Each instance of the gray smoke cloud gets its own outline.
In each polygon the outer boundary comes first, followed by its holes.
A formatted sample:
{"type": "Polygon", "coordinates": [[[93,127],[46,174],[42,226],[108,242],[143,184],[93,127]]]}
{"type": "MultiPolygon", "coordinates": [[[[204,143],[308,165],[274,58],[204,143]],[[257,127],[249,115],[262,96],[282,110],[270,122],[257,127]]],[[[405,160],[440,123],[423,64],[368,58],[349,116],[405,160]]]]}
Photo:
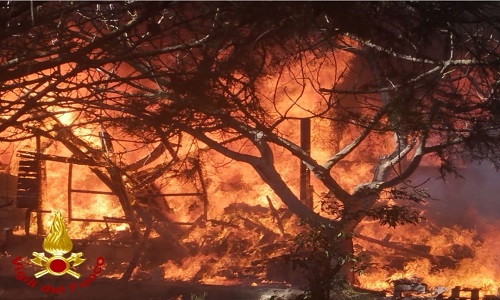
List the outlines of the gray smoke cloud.
{"type": "Polygon", "coordinates": [[[436,168],[432,167],[424,167],[412,176],[412,182],[417,185],[429,178],[429,181],[424,185],[428,190],[432,198],[437,200],[431,200],[426,204],[424,216],[437,226],[449,226],[457,224],[465,228],[476,229],[480,234],[483,226],[500,220],[500,172],[496,172],[494,168],[487,164],[476,164],[468,165],[459,172],[464,178],[457,178],[453,175],[447,176],[445,181],[438,179],[439,174],[436,168]]]}

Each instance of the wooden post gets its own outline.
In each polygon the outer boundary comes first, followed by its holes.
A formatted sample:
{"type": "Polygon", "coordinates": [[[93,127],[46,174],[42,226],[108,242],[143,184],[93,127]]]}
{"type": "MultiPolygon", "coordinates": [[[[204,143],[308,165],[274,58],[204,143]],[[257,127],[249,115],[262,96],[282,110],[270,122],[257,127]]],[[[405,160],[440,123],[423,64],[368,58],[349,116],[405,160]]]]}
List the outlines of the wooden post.
{"type": "MultiPolygon", "coordinates": [[[[310,208],[313,208],[313,203],[311,187],[310,182],[310,171],[302,161],[300,163],[300,200],[306,205],[310,208]]],[[[311,123],[309,118],[300,119],[300,145],[303,150],[310,154],[311,150],[311,123]]]]}
{"type": "Polygon", "coordinates": [[[73,163],[70,162],[68,168],[68,181],[67,185],[68,189],[67,191],[68,195],[67,197],[68,201],[68,222],[71,222],[73,218],[72,215],[72,185],[73,167],[73,163]]]}
{"type": "Polygon", "coordinates": [[[450,299],[456,299],[460,298],[461,286],[456,286],[452,289],[451,290],[451,294],[449,298],[450,299]]]}
{"type": "Polygon", "coordinates": [[[473,288],[475,289],[471,289],[470,294],[471,292],[471,296],[470,299],[473,300],[479,300],[480,298],[479,289],[477,288],[473,288]]]}
{"type": "MultiPolygon", "coordinates": [[[[37,218],[37,235],[43,235],[44,231],[43,226],[43,222],[41,210],[42,210],[42,200],[44,197],[43,192],[44,194],[43,182],[44,184],[44,165],[41,159],[37,158],[37,168],[38,170],[37,175],[38,191],[37,218]]],[[[41,154],[41,136],[36,134],[36,150],[37,154],[41,154]]]]}
{"type": "Polygon", "coordinates": [[[203,203],[203,219],[205,225],[208,219],[208,196],[205,183],[204,181],[203,174],[199,160],[197,160],[194,167],[195,167],[199,178],[202,190],[201,195],[203,203]]]}

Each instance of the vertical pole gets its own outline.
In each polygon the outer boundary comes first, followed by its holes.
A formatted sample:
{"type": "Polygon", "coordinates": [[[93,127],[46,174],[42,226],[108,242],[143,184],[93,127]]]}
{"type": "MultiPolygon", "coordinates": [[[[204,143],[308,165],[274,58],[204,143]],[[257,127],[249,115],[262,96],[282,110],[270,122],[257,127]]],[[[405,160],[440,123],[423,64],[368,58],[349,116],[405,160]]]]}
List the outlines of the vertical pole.
{"type": "Polygon", "coordinates": [[[471,289],[470,294],[471,292],[471,298],[469,299],[474,300],[479,300],[480,298],[479,289],[477,288],[473,288],[475,289],[471,289]]]}
{"type": "Polygon", "coordinates": [[[68,222],[71,222],[72,220],[72,181],[73,167],[73,163],[71,163],[69,164],[68,173],[68,184],[67,182],[68,189],[67,194],[68,192],[68,222]]]}
{"type": "Polygon", "coordinates": [[[203,222],[207,223],[208,217],[208,197],[206,187],[203,176],[203,174],[199,160],[197,159],[194,168],[195,166],[200,182],[202,191],[203,211],[203,222]]]}
{"type": "Polygon", "coordinates": [[[37,234],[42,236],[43,232],[43,223],[41,209],[42,211],[42,202],[44,189],[43,188],[43,184],[44,180],[43,171],[42,160],[40,159],[41,149],[41,137],[40,135],[36,135],[36,148],[37,158],[36,156],[37,164],[37,178],[38,192],[37,199],[38,197],[37,211],[37,234]]]}
{"type": "MultiPolygon", "coordinates": [[[[313,204],[312,193],[310,183],[310,171],[302,161],[300,163],[300,200],[306,205],[311,208],[313,208],[313,204]]],[[[300,145],[303,150],[310,154],[311,150],[311,123],[309,118],[300,119],[300,145]]]]}

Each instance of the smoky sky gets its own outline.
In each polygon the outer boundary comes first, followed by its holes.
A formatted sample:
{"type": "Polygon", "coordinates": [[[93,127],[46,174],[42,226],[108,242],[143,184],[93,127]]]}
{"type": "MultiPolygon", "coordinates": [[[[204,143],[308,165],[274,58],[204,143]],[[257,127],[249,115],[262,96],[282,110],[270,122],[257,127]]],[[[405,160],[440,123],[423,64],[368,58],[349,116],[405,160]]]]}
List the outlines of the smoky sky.
{"type": "Polygon", "coordinates": [[[429,179],[425,186],[433,199],[437,200],[429,200],[425,208],[425,217],[434,224],[440,226],[450,226],[457,224],[465,228],[475,229],[480,232],[488,225],[494,224],[500,217],[500,172],[496,172],[494,168],[487,163],[479,164],[470,164],[460,170],[460,174],[464,178],[458,178],[453,175],[447,176],[445,181],[438,179],[439,175],[437,169],[429,167],[422,168],[412,177],[412,181],[415,185],[429,179]]]}

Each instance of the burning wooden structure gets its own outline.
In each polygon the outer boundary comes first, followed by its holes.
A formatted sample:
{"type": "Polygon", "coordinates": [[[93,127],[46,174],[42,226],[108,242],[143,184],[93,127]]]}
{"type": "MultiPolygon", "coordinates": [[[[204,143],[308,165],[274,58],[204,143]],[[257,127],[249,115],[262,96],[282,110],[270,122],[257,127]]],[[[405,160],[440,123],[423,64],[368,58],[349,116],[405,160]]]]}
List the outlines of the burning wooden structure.
{"type": "MultiPolygon", "coordinates": [[[[110,135],[101,134],[102,151],[97,151],[70,132],[62,131],[62,135],[72,142],[67,145],[73,155],[66,156],[44,153],[39,144],[35,151],[22,150],[17,152],[19,163],[15,197],[19,213],[17,225],[23,225],[25,234],[39,241],[44,233],[43,216],[51,212],[47,207],[47,198],[43,191],[48,180],[47,170],[58,169],[64,180],[59,182],[58,188],[65,191],[66,197],[58,204],[65,208],[67,221],[73,224],[100,224],[105,226],[76,242],[82,250],[96,247],[106,253],[121,251],[125,253],[109,269],[112,277],[122,282],[133,280],[184,280],[194,284],[219,282],[252,285],[261,285],[266,281],[300,285],[305,283],[304,278],[286,262],[283,253],[287,253],[298,227],[290,211],[278,205],[266,194],[260,203],[232,203],[225,205],[221,214],[215,217],[209,214],[210,203],[208,188],[209,177],[205,176],[202,163],[198,158],[193,157],[183,163],[183,168],[178,175],[183,175],[195,189],[172,192],[164,191],[155,181],[158,177],[158,170],[141,168],[168,150],[157,148],[148,155],[127,165],[119,165],[115,159],[110,135]],[[80,198],[99,197],[100,201],[114,197],[124,214],[121,218],[104,213],[97,217],[84,214],[85,204],[80,198]],[[194,212],[190,220],[180,220],[172,202],[174,198],[187,198],[196,199],[186,211],[194,212]],[[91,170],[92,181],[101,183],[98,188],[82,187],[81,169],[91,170]],[[82,145],[78,149],[70,145],[82,145]]],[[[397,257],[426,259],[437,265],[456,265],[461,257],[467,257],[467,248],[450,256],[433,253],[432,247],[421,244],[394,240],[394,236],[388,232],[382,239],[363,234],[361,226],[357,235],[359,241],[363,241],[392,251],[393,257],[390,267],[402,267],[403,261],[398,262],[397,257]]],[[[309,206],[314,204],[309,172],[301,162],[299,182],[301,199],[309,206]]],[[[421,293],[415,286],[401,281],[393,291],[394,298],[410,298],[421,293]]],[[[310,144],[310,122],[306,119],[301,121],[301,145],[307,152],[310,144]]],[[[476,288],[468,298],[452,290],[449,299],[463,299],[477,300],[476,288]]],[[[232,191],[239,182],[235,177],[236,184],[230,182],[215,189],[232,191]]],[[[362,250],[357,251],[370,255],[370,251],[362,250]]]]}
{"type": "MultiPolygon", "coordinates": [[[[104,132],[100,133],[101,150],[97,151],[71,132],[62,130],[57,133],[70,142],[61,141],[72,153],[67,156],[44,153],[38,139],[35,151],[22,150],[17,152],[18,162],[18,172],[14,182],[17,192],[8,197],[11,205],[14,198],[17,206],[17,219],[8,226],[21,225],[26,235],[39,242],[44,233],[44,215],[51,213],[44,190],[50,175],[47,170],[58,170],[58,175],[64,178],[57,187],[67,195],[58,205],[65,208],[67,221],[73,224],[100,224],[104,226],[75,242],[81,250],[106,253],[117,260],[109,264],[110,277],[117,282],[179,280],[187,281],[192,284],[213,283],[256,285],[265,285],[266,281],[303,286],[305,278],[286,261],[286,256],[298,227],[290,211],[274,203],[272,198],[266,194],[260,203],[230,203],[223,207],[222,213],[215,217],[209,214],[210,202],[208,188],[210,180],[205,174],[200,158],[192,157],[182,163],[182,169],[177,169],[175,175],[183,176],[195,190],[165,191],[155,181],[167,169],[143,168],[166,152],[173,157],[167,164],[175,165],[175,152],[159,146],[146,156],[126,165],[121,165],[117,162],[113,148],[112,137],[104,132]],[[123,216],[113,216],[103,213],[98,217],[82,214],[86,207],[81,198],[99,197],[99,202],[111,198],[117,199],[116,203],[123,212],[123,216]],[[172,201],[185,197],[195,199],[186,211],[193,213],[189,220],[179,219],[172,201]],[[82,187],[81,169],[90,170],[91,180],[97,188],[82,187]],[[124,254],[116,256],[119,251],[124,254]]],[[[358,241],[372,244],[392,252],[393,258],[388,267],[402,267],[403,260],[398,261],[397,257],[426,259],[437,265],[456,265],[461,257],[467,257],[467,249],[448,255],[432,253],[432,247],[417,242],[397,241],[390,232],[379,238],[363,234],[362,225],[357,234],[358,241]]],[[[392,299],[445,299],[443,294],[433,295],[422,283],[395,280],[392,299]]],[[[300,162],[299,191],[301,200],[310,208],[314,205],[310,173],[304,164],[300,162]]],[[[446,298],[450,300],[479,300],[479,289],[466,289],[454,288],[446,298]]],[[[301,145],[305,151],[311,151],[310,119],[302,119],[300,124],[301,134],[301,145]]],[[[220,185],[216,190],[236,191],[246,186],[240,187],[240,179],[234,177],[225,185],[220,185]]],[[[483,299],[496,300],[495,295],[483,295],[483,299]]],[[[360,249],[360,253],[370,255],[370,250],[360,249]]]]}
{"type": "MultiPolygon", "coordinates": [[[[100,236],[95,232],[77,243],[84,248],[98,238],[133,249],[129,254],[127,266],[118,270],[121,281],[127,281],[133,278],[150,277],[151,269],[159,268],[156,264],[177,265],[188,259],[199,259],[200,268],[186,273],[183,278],[189,277],[191,282],[202,282],[211,277],[218,277],[230,281],[258,282],[265,278],[282,282],[284,276],[267,266],[269,253],[284,251],[292,238],[288,229],[294,226],[291,212],[275,205],[270,197],[266,195],[264,205],[231,204],[226,207],[222,216],[210,218],[208,214],[209,202],[206,183],[201,162],[196,158],[188,158],[178,176],[184,176],[196,190],[176,192],[165,192],[154,182],[160,175],[156,169],[144,171],[143,167],[164,153],[157,149],[144,158],[139,159],[131,164],[118,166],[113,157],[111,136],[101,135],[103,152],[99,153],[88,147],[87,153],[72,145],[89,146],[71,132],[63,131],[64,137],[72,142],[67,144],[73,155],[65,156],[44,153],[38,140],[35,152],[23,150],[17,152],[18,165],[16,210],[23,212],[24,220],[14,225],[23,226],[25,235],[39,240],[44,234],[44,217],[53,211],[46,208],[54,205],[53,200],[48,200],[45,191],[47,184],[47,164],[57,165],[58,175],[66,178],[65,185],[57,187],[66,192],[66,204],[56,203],[60,207],[65,207],[67,223],[105,224],[100,236]],[[82,205],[78,198],[87,197],[116,197],[124,213],[124,217],[110,217],[105,214],[100,217],[81,217],[82,205]],[[176,217],[170,202],[177,197],[195,199],[189,211],[195,214],[190,220],[183,221],[176,217]],[[100,189],[81,188],[81,180],[75,180],[75,172],[79,173],[81,167],[92,170],[93,181],[101,181],[100,189]],[[221,269],[219,259],[224,260],[226,255],[236,257],[248,262],[243,265],[236,259],[221,269]],[[125,225],[129,228],[130,235],[117,233],[111,227],[125,225]],[[157,249],[170,248],[164,253],[154,253],[157,249]],[[251,232],[247,237],[241,236],[240,231],[251,232]],[[138,265],[146,266],[147,271],[137,269],[138,265]],[[58,171],[63,169],[67,170],[66,175],[58,171]]],[[[309,176],[301,176],[301,185],[309,187],[309,176]]],[[[310,201],[311,194],[303,193],[310,201]]]]}

